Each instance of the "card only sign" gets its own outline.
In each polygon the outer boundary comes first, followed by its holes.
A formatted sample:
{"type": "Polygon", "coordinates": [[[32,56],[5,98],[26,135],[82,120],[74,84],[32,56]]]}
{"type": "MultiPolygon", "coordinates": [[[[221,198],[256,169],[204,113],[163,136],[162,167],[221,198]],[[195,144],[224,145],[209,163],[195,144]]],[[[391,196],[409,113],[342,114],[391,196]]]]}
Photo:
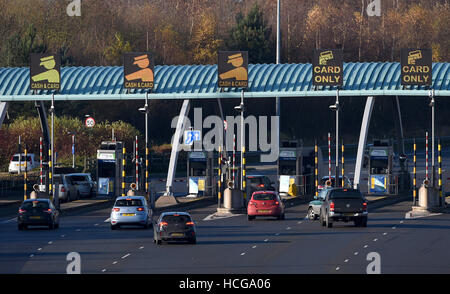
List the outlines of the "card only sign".
{"type": "Polygon", "coordinates": [[[432,49],[401,49],[401,85],[405,85],[432,86],[432,49]]]}
{"type": "Polygon", "coordinates": [[[313,67],[313,85],[318,86],[343,86],[343,54],[342,50],[336,49],[321,49],[314,51],[314,56],[312,65],[313,67]]]}

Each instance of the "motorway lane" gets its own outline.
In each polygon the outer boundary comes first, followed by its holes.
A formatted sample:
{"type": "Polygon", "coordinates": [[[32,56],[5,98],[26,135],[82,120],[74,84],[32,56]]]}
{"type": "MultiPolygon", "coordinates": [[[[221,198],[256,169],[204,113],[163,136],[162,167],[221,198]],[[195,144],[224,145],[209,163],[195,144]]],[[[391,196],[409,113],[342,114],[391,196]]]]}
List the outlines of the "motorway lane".
{"type": "Polygon", "coordinates": [[[379,252],[382,258],[382,272],[450,272],[449,266],[442,261],[449,256],[444,244],[448,244],[449,216],[445,215],[415,220],[404,220],[404,214],[411,208],[408,202],[374,210],[370,215],[368,228],[355,228],[352,223],[336,223],[332,229],[323,228],[318,222],[305,220],[307,205],[289,207],[284,221],[262,218],[249,222],[244,214],[228,218],[204,221],[205,217],[215,211],[215,205],[190,211],[197,224],[198,234],[196,245],[165,244],[158,246],[153,243],[153,230],[133,229],[110,230],[109,224],[103,221],[109,217],[109,208],[75,216],[62,217],[61,229],[54,231],[41,230],[17,231],[15,222],[0,226],[0,233],[7,238],[1,242],[0,273],[64,273],[68,263],[65,259],[67,253],[74,251],[81,254],[81,273],[179,273],[184,274],[207,273],[365,273],[368,262],[366,258],[368,252],[374,251],[379,252]]]}

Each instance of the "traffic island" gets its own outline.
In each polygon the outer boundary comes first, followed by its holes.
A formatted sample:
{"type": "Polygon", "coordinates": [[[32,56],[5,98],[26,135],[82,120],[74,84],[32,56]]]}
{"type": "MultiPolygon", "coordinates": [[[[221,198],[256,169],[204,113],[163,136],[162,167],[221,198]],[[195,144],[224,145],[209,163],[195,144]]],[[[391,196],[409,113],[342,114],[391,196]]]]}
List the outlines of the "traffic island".
{"type": "Polygon", "coordinates": [[[218,206],[216,215],[220,216],[234,214],[243,214],[247,212],[245,206],[244,202],[243,193],[241,190],[237,189],[226,188],[224,191],[224,197],[223,204],[224,202],[224,207],[219,207],[218,206]]]}
{"type": "Polygon", "coordinates": [[[162,196],[161,196],[156,200],[155,205],[157,207],[163,207],[167,206],[176,205],[179,203],[177,199],[172,195],[164,195],[162,196]]]}
{"type": "Polygon", "coordinates": [[[446,212],[446,204],[440,205],[440,200],[439,189],[422,184],[419,190],[418,205],[412,206],[412,210],[406,213],[405,216],[406,219],[419,218],[437,215],[441,213],[446,212]]]}

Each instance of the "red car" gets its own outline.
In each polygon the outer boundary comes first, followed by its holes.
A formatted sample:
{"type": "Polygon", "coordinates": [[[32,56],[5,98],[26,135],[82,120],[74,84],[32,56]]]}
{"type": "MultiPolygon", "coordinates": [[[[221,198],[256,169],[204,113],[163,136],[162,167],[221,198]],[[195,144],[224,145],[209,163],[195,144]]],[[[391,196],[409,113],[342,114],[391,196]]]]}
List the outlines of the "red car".
{"type": "Polygon", "coordinates": [[[279,219],[285,219],[285,207],[279,196],[277,192],[273,191],[257,191],[252,194],[252,197],[248,203],[247,212],[249,221],[255,219],[256,216],[271,216],[276,217],[279,219]]]}

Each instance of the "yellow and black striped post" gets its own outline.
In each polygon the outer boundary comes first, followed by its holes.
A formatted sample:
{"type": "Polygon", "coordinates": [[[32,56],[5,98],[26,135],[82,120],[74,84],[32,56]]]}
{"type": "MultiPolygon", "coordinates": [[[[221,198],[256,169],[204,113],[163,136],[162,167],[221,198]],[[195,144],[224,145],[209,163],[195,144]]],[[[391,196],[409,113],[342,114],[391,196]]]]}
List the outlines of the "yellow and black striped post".
{"type": "Polygon", "coordinates": [[[314,162],[315,166],[315,172],[314,170],[315,176],[315,196],[318,196],[318,152],[317,139],[315,142],[314,153],[315,151],[315,158],[314,162]]]}
{"type": "MultiPolygon", "coordinates": [[[[25,147],[24,151],[25,155],[25,161],[24,166],[25,164],[24,181],[24,200],[27,200],[27,150],[25,147]]],[[[19,165],[19,171],[21,167],[19,165]]]]}
{"type": "Polygon", "coordinates": [[[148,200],[150,199],[149,186],[148,182],[149,174],[149,161],[148,157],[149,153],[149,149],[147,145],[146,146],[146,151],[145,158],[146,162],[145,173],[145,191],[147,199],[148,200]]]}
{"type": "Polygon", "coordinates": [[[245,152],[245,148],[243,145],[242,150],[242,168],[243,166],[242,175],[242,184],[244,199],[244,203],[246,203],[247,196],[246,187],[246,163],[245,152]]]}
{"type": "Polygon", "coordinates": [[[221,205],[221,199],[222,195],[221,188],[221,146],[219,146],[218,155],[218,189],[218,206],[220,209],[221,205]]]}
{"type": "Polygon", "coordinates": [[[416,181],[416,159],[417,161],[416,154],[416,141],[414,138],[413,149],[413,164],[414,162],[413,169],[413,205],[416,205],[417,190],[416,181]]]}
{"type": "Polygon", "coordinates": [[[122,168],[122,196],[126,196],[125,191],[125,174],[126,158],[126,149],[127,148],[123,147],[123,151],[122,168]]]}
{"type": "Polygon", "coordinates": [[[438,182],[439,193],[440,201],[441,206],[445,206],[445,198],[443,197],[442,184],[442,166],[441,147],[441,141],[439,138],[438,145],[438,165],[439,163],[438,169],[438,173],[439,177],[438,182]]]}
{"type": "Polygon", "coordinates": [[[342,155],[341,159],[342,167],[342,179],[341,183],[342,183],[341,187],[345,188],[344,173],[345,170],[344,165],[344,143],[342,140],[342,145],[341,149],[342,155]]]}
{"type": "Polygon", "coordinates": [[[48,191],[50,200],[53,202],[53,188],[52,181],[53,183],[52,166],[52,161],[53,157],[52,156],[52,151],[50,147],[48,152],[49,158],[48,166],[49,182],[49,187],[48,191]]]}

